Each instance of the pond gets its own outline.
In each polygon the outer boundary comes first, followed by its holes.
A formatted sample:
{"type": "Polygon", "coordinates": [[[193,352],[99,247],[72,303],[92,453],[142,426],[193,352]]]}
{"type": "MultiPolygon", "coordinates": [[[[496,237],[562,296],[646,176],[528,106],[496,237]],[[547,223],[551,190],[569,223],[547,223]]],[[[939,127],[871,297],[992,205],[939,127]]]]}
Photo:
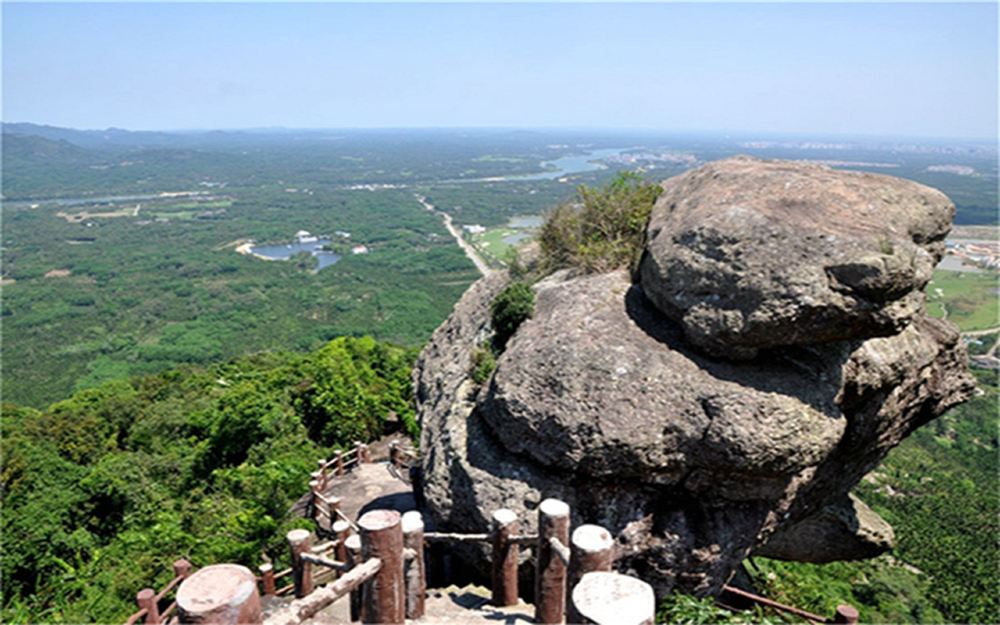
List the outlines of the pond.
{"type": "Polygon", "coordinates": [[[316,271],[335,264],[343,257],[331,251],[322,250],[323,246],[331,243],[331,239],[322,238],[315,242],[309,243],[296,243],[272,245],[255,245],[250,247],[249,251],[252,255],[269,260],[289,260],[292,256],[302,253],[308,253],[317,259],[316,271]]]}
{"type": "Polygon", "coordinates": [[[606,169],[605,165],[599,162],[603,159],[616,156],[630,148],[611,148],[593,150],[586,153],[562,157],[542,163],[543,167],[555,169],[543,173],[502,176],[501,180],[517,180],[521,181],[532,180],[552,180],[573,174],[606,169]]]}
{"type": "Polygon", "coordinates": [[[526,232],[520,232],[513,234],[509,235],[502,238],[503,242],[509,245],[516,245],[520,244],[524,240],[532,238],[533,234],[526,232]]]}
{"type": "Polygon", "coordinates": [[[536,229],[541,227],[543,223],[543,219],[542,216],[536,215],[521,215],[517,216],[511,217],[508,223],[508,227],[516,229],[536,229]]]}

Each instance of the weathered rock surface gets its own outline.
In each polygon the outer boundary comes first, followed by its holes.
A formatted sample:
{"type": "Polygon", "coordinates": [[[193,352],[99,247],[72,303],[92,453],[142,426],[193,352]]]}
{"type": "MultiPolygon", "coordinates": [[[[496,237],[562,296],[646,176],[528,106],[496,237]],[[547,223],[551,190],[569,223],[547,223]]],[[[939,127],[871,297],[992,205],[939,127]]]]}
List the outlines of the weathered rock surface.
{"type": "Polygon", "coordinates": [[[895,539],[892,527],[875,512],[853,494],[827,505],[817,513],[778,531],[768,539],[767,543],[754,551],[754,555],[787,560],[822,563],[848,559],[857,560],[874,557],[893,548],[895,539]]]}
{"type": "Polygon", "coordinates": [[[814,381],[835,378],[846,354],[837,353],[827,362],[816,362],[819,372],[804,371],[790,362],[742,363],[713,362],[687,348],[675,324],[663,319],[623,271],[571,279],[559,273],[537,284],[535,314],[521,328],[500,359],[489,387],[479,395],[478,413],[504,448],[551,470],[598,478],[633,479],[664,486],[693,481],[736,500],[781,495],[789,476],[825,458],[842,438],[846,423],[829,392],[814,381]],[[735,489],[731,489],[729,475],[741,475],[735,489]]]}
{"type": "Polygon", "coordinates": [[[761,348],[885,336],[897,333],[921,311],[922,291],[941,256],[955,207],[943,193],[913,182],[883,175],[840,171],[816,164],[737,157],[711,163],[668,180],[649,220],[647,252],[640,267],[644,292],[669,317],[680,322],[689,340],[711,354],[732,358],[750,358],[761,348]]]}
{"type": "MultiPolygon", "coordinates": [[[[968,397],[973,387],[959,335],[951,325],[916,312],[890,336],[770,348],[749,362],[713,357],[691,346],[686,326],[663,313],[623,271],[579,277],[563,271],[537,283],[535,313],[511,338],[490,380],[479,386],[472,381],[473,351],[490,339],[489,304],[508,279],[499,271],[472,285],[421,354],[413,374],[417,405],[423,428],[421,446],[426,500],[436,528],[485,533],[494,509],[512,508],[532,532],[538,504],[546,497],[561,498],[573,507],[573,525],[595,522],[617,536],[617,568],[651,583],[659,594],[677,587],[700,593],[716,592],[748,553],[768,549],[790,554],[805,520],[831,520],[830,504],[844,500],[851,488],[912,430],[968,397]]],[[[837,551],[833,541],[806,558],[857,557],[857,542],[837,551]]],[[[864,537],[871,544],[885,544],[887,536],[876,531],[864,537]]]]}

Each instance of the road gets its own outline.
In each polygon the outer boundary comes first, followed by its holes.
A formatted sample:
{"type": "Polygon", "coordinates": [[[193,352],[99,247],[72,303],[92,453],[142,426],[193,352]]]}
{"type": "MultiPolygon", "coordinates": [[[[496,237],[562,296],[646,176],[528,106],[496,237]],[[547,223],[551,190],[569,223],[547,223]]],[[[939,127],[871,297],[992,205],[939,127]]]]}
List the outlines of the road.
{"type": "Polygon", "coordinates": [[[493,271],[471,244],[464,239],[458,229],[454,227],[451,216],[443,211],[439,211],[422,196],[415,195],[416,198],[425,209],[442,217],[445,227],[453,237],[468,257],[475,265],[478,271],[484,276],[493,271]]]}

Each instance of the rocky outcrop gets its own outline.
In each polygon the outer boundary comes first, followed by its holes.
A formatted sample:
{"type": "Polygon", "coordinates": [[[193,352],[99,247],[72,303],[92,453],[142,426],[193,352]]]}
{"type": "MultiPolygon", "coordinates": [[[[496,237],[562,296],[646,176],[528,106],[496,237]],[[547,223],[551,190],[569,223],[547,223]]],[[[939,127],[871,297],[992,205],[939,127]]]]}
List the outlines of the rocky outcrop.
{"type": "MultiPolygon", "coordinates": [[[[651,583],[660,594],[677,587],[700,593],[716,592],[748,553],[800,553],[803,559],[851,557],[888,545],[885,532],[855,532],[857,542],[830,540],[810,554],[801,549],[803,536],[817,536],[836,517],[846,529],[850,518],[827,507],[846,498],[850,489],[911,431],[967,397],[972,388],[959,335],[950,324],[928,318],[918,308],[887,337],[842,340],[822,339],[763,349],[750,361],[708,355],[681,320],[669,316],[647,295],[647,272],[637,284],[620,271],[594,275],[555,274],[536,284],[535,314],[512,336],[489,381],[479,386],[472,381],[473,351],[490,339],[489,304],[508,279],[501,272],[487,276],[470,288],[421,354],[414,372],[417,405],[423,428],[424,495],[436,527],[473,532],[487,531],[491,512],[504,506],[518,512],[531,529],[537,504],[546,497],[562,498],[573,506],[573,524],[598,523],[617,535],[618,567],[651,583]]],[[[879,525],[868,516],[865,526],[879,525]]]]}
{"type": "Polygon", "coordinates": [[[874,557],[891,549],[895,543],[894,531],[890,525],[856,496],[850,495],[827,505],[817,513],[775,532],[762,547],[754,550],[754,555],[787,560],[821,563],[847,559],[864,559],[874,557]]]}
{"type": "Polygon", "coordinates": [[[816,164],[736,157],[712,163],[668,180],[652,214],[648,228],[649,242],[641,267],[643,290],[664,314],[680,323],[689,341],[712,354],[732,358],[753,358],[757,349],[891,335],[903,329],[922,308],[922,290],[944,252],[944,239],[950,227],[954,206],[943,193],[913,182],[877,174],[840,171],[816,164]]]}

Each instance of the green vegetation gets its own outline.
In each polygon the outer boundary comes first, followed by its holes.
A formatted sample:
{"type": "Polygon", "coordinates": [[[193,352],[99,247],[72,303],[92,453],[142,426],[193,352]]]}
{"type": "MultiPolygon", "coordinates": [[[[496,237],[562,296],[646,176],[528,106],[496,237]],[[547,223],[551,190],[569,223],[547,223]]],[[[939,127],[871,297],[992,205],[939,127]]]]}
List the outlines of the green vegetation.
{"type": "Polygon", "coordinates": [[[766,614],[759,609],[734,612],[718,607],[711,598],[696,598],[689,595],[677,593],[670,595],[661,602],[656,620],[659,623],[668,623],[672,625],[769,625],[784,622],[780,619],[766,614]]]}
{"type": "Polygon", "coordinates": [[[954,323],[963,331],[983,330],[1000,326],[1000,286],[996,272],[961,272],[938,270],[926,289],[928,297],[928,313],[935,317],[946,318],[954,323]]]}
{"type": "Polygon", "coordinates": [[[766,596],[824,616],[832,616],[839,604],[846,603],[858,608],[861,622],[868,623],[944,623],[944,619],[929,597],[931,582],[927,577],[902,567],[892,556],[883,556],[873,560],[861,562],[837,562],[821,565],[754,558],[751,568],[756,586],[766,596]]]}
{"type": "Polygon", "coordinates": [[[534,307],[534,294],[530,286],[522,282],[513,282],[497,295],[491,303],[491,321],[494,332],[493,341],[494,350],[498,353],[503,351],[508,341],[522,323],[531,317],[534,307]]]}
{"type": "Polygon", "coordinates": [[[504,238],[518,234],[518,230],[507,227],[488,228],[483,234],[466,235],[470,242],[483,257],[493,266],[503,266],[511,251],[517,247],[506,242],[504,238]]]}
{"type": "Polygon", "coordinates": [[[965,339],[969,355],[979,355],[986,354],[1000,338],[1000,333],[996,332],[974,336],[970,336],[965,339]]]}
{"type": "Polygon", "coordinates": [[[422,345],[477,273],[445,231],[439,218],[424,211],[411,195],[397,191],[341,191],[301,195],[267,188],[231,192],[235,199],[222,219],[151,222],[147,216],[92,220],[93,226],[68,222],[57,216],[60,206],[4,207],[4,277],[17,280],[3,287],[3,395],[6,400],[38,407],[105,380],[158,371],[183,363],[209,363],[264,349],[312,350],[335,336],[373,334],[378,338],[412,346],[422,345]],[[346,255],[339,263],[314,274],[312,258],[270,263],[234,252],[237,242],[251,237],[263,242],[288,241],[299,228],[329,234],[341,228],[352,232],[352,240],[370,246],[370,255],[346,255]],[[69,276],[45,277],[49,270],[69,270],[69,276]],[[83,236],[90,244],[73,244],[83,236]]]}
{"type": "Polygon", "coordinates": [[[265,354],[203,368],[191,366],[126,381],[115,381],[81,392],[42,411],[4,404],[2,426],[3,559],[2,616],[3,622],[122,622],[134,609],[134,594],[144,586],[161,587],[171,575],[170,561],[182,556],[199,566],[226,561],[256,567],[264,552],[281,565],[285,560],[284,531],[307,522],[289,517],[289,506],[304,493],[316,459],[358,440],[370,440],[383,432],[383,418],[392,410],[413,428],[409,373],[415,353],[365,338],[338,338],[312,354],[265,354]]]}
{"type": "Polygon", "coordinates": [[[478,384],[482,384],[487,381],[495,368],[496,364],[496,359],[493,350],[489,347],[479,347],[473,353],[473,365],[472,378],[478,384]]]}
{"type": "Polygon", "coordinates": [[[578,267],[588,271],[606,271],[619,268],[634,269],[638,262],[644,240],[645,230],[653,204],[661,190],[658,185],[646,183],[636,173],[621,173],[604,188],[590,188],[582,185],[578,190],[577,202],[564,204],[549,214],[539,234],[542,271],[548,272],[567,267],[578,267]]]}
{"type": "Polygon", "coordinates": [[[1000,496],[996,488],[1000,462],[998,443],[998,411],[1000,392],[996,371],[975,370],[982,394],[914,433],[892,452],[858,488],[857,493],[895,528],[898,545],[892,555],[865,562],[813,565],[756,559],[755,583],[770,597],[822,614],[831,614],[838,602],[847,601],[860,609],[862,622],[905,623],[1000,623],[1000,605],[996,592],[996,567],[1000,557],[1000,496]]]}
{"type": "MultiPolygon", "coordinates": [[[[459,222],[490,227],[485,247],[509,265],[516,280],[532,280],[515,257],[505,258],[500,234],[511,216],[538,214],[568,199],[575,184],[591,184],[553,214],[543,233],[543,268],[577,267],[589,270],[634,266],[656,187],[610,167],[558,180],[474,180],[540,171],[540,163],[587,146],[660,145],[675,151],[677,138],[484,131],[366,131],[182,134],[81,131],[4,123],[3,158],[2,392],[4,400],[2,428],[2,617],[4,621],[120,622],[133,608],[136,589],[165,582],[171,559],[184,555],[198,565],[226,560],[257,564],[263,550],[281,563],[289,503],[303,493],[315,459],[344,442],[381,433],[381,416],[395,410],[409,431],[416,430],[408,399],[410,351],[367,339],[331,338],[368,335],[412,347],[422,345],[477,273],[435,217],[413,199],[418,193],[459,222]],[[310,257],[268,263],[234,253],[237,244],[251,238],[263,243],[287,242],[299,228],[325,234],[344,229],[373,250],[313,274],[310,257]],[[113,200],[104,196],[204,190],[214,195],[113,200]],[[121,213],[70,223],[57,213],[121,213]],[[80,198],[79,202],[57,205],[52,198],[80,198]]],[[[997,386],[995,376],[979,372],[985,395],[924,428],[893,452],[858,492],[897,528],[898,550],[875,561],[818,566],[758,560],[757,582],[769,595],[823,614],[847,598],[871,621],[1000,621],[995,596],[997,545],[997,386]]],[[[899,163],[895,168],[869,168],[938,186],[958,204],[956,223],[996,223],[996,150],[822,149],[814,148],[752,149],[760,157],[899,163]],[[969,165],[977,172],[967,177],[927,169],[942,162],[969,165]]],[[[999,326],[995,274],[938,273],[928,289],[930,310],[968,330],[999,326]]],[[[673,622],[725,622],[761,616],[732,616],[704,602],[678,597],[662,613],[673,622]]],[[[494,324],[507,338],[531,312],[530,290],[523,285],[507,294],[494,324]]],[[[704,162],[747,150],[727,140],[702,138],[683,147],[704,162]]],[[[494,344],[476,353],[473,376],[485,383],[495,364],[494,344]]],[[[645,175],[656,181],[681,172],[689,165],[665,163],[645,175]]]]}

